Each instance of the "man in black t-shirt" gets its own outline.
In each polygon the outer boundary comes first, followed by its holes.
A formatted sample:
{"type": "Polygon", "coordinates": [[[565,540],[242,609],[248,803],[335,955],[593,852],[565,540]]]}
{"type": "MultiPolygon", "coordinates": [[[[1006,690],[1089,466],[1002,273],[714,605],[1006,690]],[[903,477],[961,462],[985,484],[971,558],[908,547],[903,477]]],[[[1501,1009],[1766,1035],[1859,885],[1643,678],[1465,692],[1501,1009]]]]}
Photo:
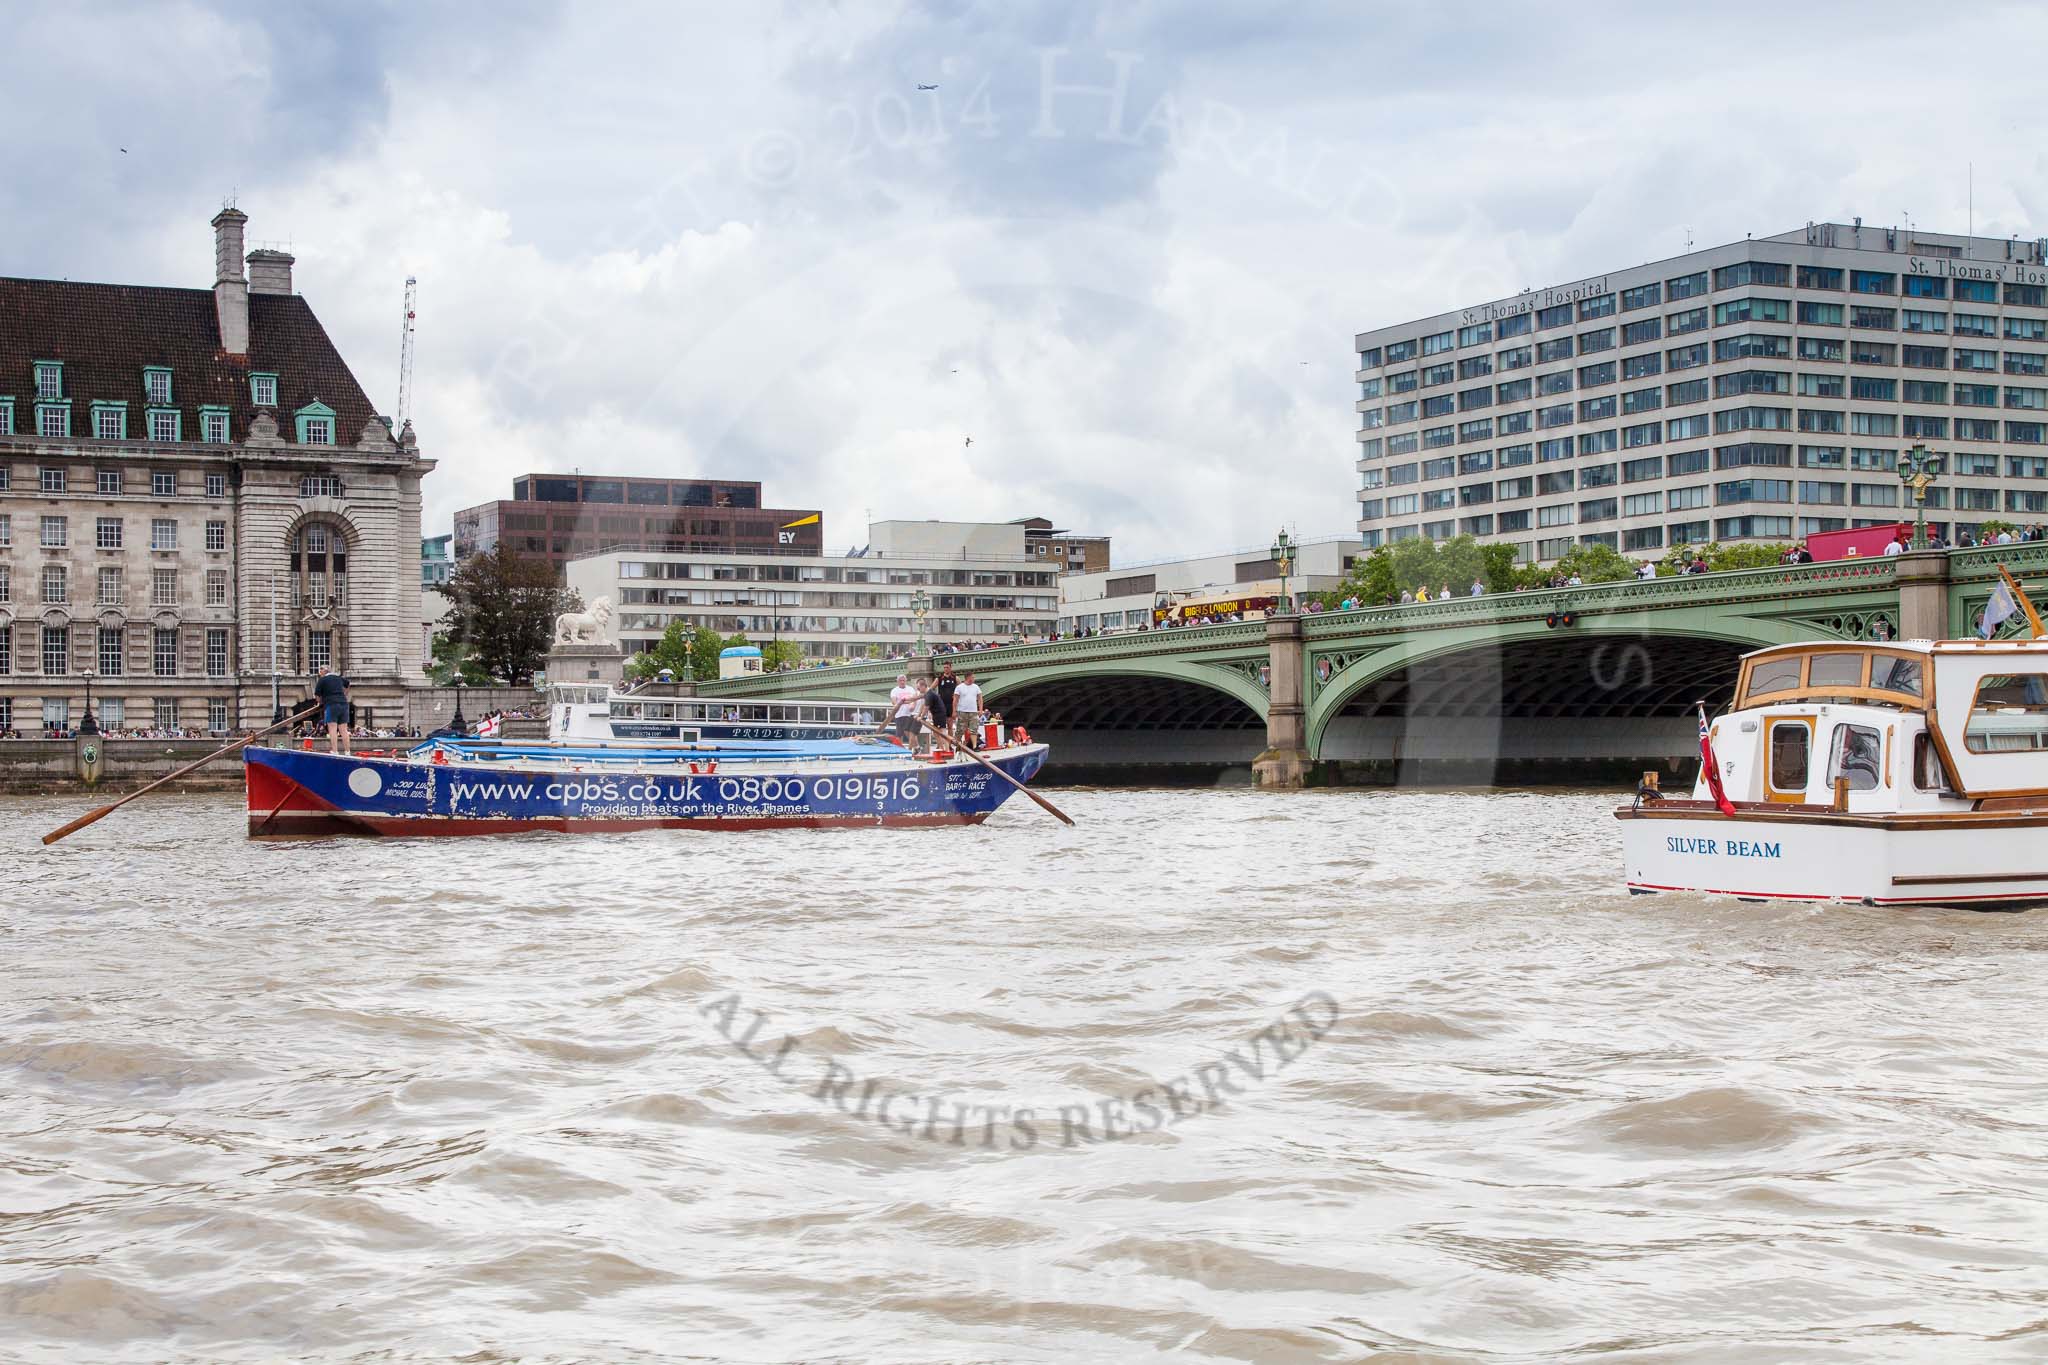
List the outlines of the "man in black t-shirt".
{"type": "Polygon", "coordinates": [[[349,724],[350,708],[348,679],[336,672],[330,664],[323,668],[314,688],[314,694],[321,707],[320,720],[326,724],[329,736],[331,753],[350,753],[350,733],[349,724]]]}
{"type": "Polygon", "coordinates": [[[927,695],[932,723],[938,730],[950,734],[954,713],[954,695],[958,685],[952,665],[949,661],[944,665],[940,676],[936,679],[927,695]]]}

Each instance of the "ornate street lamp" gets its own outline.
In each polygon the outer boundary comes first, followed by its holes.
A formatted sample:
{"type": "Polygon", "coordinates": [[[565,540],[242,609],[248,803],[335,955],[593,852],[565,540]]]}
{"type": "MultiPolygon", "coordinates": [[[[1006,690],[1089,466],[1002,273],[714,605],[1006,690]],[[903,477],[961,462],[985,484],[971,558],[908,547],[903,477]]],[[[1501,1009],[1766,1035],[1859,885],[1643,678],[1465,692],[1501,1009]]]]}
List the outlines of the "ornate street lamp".
{"type": "Polygon", "coordinates": [[[914,652],[918,654],[928,653],[925,634],[925,618],[931,606],[931,600],[923,588],[919,588],[911,600],[916,626],[916,640],[914,652]]]}
{"type": "Polygon", "coordinates": [[[464,716],[462,699],[464,684],[462,678],[458,675],[454,682],[456,694],[455,709],[450,726],[460,733],[467,733],[468,723],[464,716]]]}
{"type": "Polygon", "coordinates": [[[1289,578],[1297,548],[1283,527],[1279,532],[1273,545],[1270,549],[1270,555],[1277,567],[1281,583],[1278,611],[1283,614],[1291,612],[1292,606],[1288,586],[1289,578]]]}
{"type": "Polygon", "coordinates": [[[84,713],[76,729],[77,734],[83,736],[96,735],[101,733],[92,708],[92,684],[96,675],[91,669],[83,671],[85,691],[84,713]]]}
{"type": "Polygon", "coordinates": [[[1927,490],[1936,480],[1940,472],[1940,459],[1929,452],[1924,444],[1917,444],[1901,456],[1897,472],[1905,488],[1911,492],[1916,514],[1913,549],[1924,550],[1928,548],[1925,508],[1927,490]]]}

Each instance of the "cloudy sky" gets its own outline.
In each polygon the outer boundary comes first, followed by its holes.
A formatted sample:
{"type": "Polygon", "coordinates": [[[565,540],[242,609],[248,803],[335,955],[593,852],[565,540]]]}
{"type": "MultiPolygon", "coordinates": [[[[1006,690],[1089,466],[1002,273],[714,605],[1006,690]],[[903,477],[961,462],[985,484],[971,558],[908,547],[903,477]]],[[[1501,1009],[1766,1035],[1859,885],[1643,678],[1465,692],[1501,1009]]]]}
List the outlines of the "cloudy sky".
{"type": "Polygon", "coordinates": [[[288,243],[305,293],[379,406],[395,406],[403,278],[420,277],[415,424],[439,467],[428,483],[430,530],[530,469],[759,478],[772,505],[823,507],[831,548],[860,541],[867,516],[1006,519],[1031,513],[1115,537],[1119,561],[1264,543],[1282,523],[1307,536],[1350,530],[1355,518],[1351,338],[1354,331],[1821,218],[1964,229],[1973,161],[1978,232],[2048,234],[2034,90],[2000,55],[2048,50],[2048,8],[1984,5],[1952,25],[1921,4],[1322,4],[1089,3],[565,4],[502,0],[486,5],[80,4],[15,10],[8,42],[13,135],[0,153],[0,273],[208,286],[212,215],[231,192],[249,215],[252,244],[288,243]]]}

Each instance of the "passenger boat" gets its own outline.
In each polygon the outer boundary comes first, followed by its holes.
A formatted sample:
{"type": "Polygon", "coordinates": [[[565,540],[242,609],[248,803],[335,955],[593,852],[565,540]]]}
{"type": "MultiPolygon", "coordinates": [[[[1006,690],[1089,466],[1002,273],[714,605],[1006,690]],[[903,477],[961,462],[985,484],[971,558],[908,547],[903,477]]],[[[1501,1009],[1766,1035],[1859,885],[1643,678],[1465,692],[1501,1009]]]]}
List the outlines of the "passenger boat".
{"type": "Polygon", "coordinates": [[[806,752],[736,746],[660,747],[517,745],[437,739],[404,753],[338,755],[307,749],[248,747],[245,760],[249,836],[346,835],[392,836],[687,829],[723,830],[843,826],[915,826],[981,823],[1015,792],[1027,781],[1043,767],[1048,746],[1022,742],[984,753],[985,763],[961,753],[921,759],[886,741],[816,745],[806,752]]]}
{"type": "Polygon", "coordinates": [[[844,739],[875,733],[887,707],[880,702],[763,700],[682,696],[676,684],[655,681],[624,691],[587,683],[550,687],[548,736],[552,739],[573,742],[630,741],[684,743],[763,740],[814,741],[844,739]]]}
{"type": "Polygon", "coordinates": [[[1764,649],[1744,656],[1733,706],[1710,725],[1701,709],[1702,770],[1689,799],[1661,798],[1649,774],[1634,805],[1620,809],[1627,884],[1633,893],[1692,891],[1757,899],[2019,908],[2048,900],[2048,640],[2036,639],[1797,644],[1764,649]]]}

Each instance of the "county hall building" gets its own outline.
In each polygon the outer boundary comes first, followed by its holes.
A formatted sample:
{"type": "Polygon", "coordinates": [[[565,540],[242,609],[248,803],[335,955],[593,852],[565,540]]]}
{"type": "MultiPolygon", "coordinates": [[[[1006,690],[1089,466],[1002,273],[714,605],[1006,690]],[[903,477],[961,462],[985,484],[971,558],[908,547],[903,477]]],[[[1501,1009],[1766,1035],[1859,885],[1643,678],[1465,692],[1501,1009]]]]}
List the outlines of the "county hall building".
{"type": "Polygon", "coordinates": [[[2028,525],[2048,518],[2048,268],[2042,240],[1968,237],[1863,225],[1858,220],[1739,242],[1357,334],[1359,525],[1366,546],[1466,534],[1515,546],[1522,559],[1547,563],[1579,545],[1604,544],[1639,559],[1706,542],[1786,542],[1815,532],[1912,519],[1897,471],[1900,453],[1921,444],[1941,456],[1943,475],[1928,497],[1929,523],[1951,539],[1994,518],[2028,525]]]}
{"type": "Polygon", "coordinates": [[[0,729],[29,733],[78,725],[91,681],[94,714],[104,730],[173,729],[219,731],[268,723],[274,674],[285,699],[302,696],[325,663],[348,673],[369,724],[401,717],[403,689],[420,683],[420,480],[434,466],[420,456],[409,425],[397,434],[380,418],[305,299],[293,292],[291,255],[263,249],[243,254],[245,215],[232,207],[213,218],[215,280],[210,290],[0,277],[0,729]]]}

